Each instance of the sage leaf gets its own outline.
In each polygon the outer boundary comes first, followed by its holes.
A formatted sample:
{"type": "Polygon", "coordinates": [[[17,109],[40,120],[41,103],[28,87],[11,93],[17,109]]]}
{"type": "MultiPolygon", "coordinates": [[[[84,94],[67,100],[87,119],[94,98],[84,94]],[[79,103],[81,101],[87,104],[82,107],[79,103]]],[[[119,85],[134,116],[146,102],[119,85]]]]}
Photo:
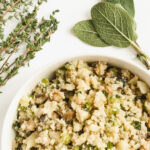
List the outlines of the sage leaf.
{"type": "Polygon", "coordinates": [[[106,43],[102,40],[101,39],[95,29],[92,23],[92,20],[84,20],[86,21],[82,21],[76,24],[73,28],[73,30],[76,36],[82,41],[90,45],[98,47],[105,47],[110,45],[106,43]]]}
{"type": "Polygon", "coordinates": [[[133,18],[135,14],[134,1],[132,0],[106,0],[104,1],[109,2],[117,4],[118,3],[119,5],[120,3],[122,7],[123,7],[133,18]]]}
{"type": "Polygon", "coordinates": [[[112,45],[119,47],[127,47],[134,43],[135,42],[137,38],[137,34],[135,33],[136,27],[136,23],[135,23],[133,18],[122,8],[117,4],[113,4],[108,2],[97,3],[92,9],[91,12],[92,17],[92,21],[94,25],[97,32],[102,39],[109,44],[112,45]]]}

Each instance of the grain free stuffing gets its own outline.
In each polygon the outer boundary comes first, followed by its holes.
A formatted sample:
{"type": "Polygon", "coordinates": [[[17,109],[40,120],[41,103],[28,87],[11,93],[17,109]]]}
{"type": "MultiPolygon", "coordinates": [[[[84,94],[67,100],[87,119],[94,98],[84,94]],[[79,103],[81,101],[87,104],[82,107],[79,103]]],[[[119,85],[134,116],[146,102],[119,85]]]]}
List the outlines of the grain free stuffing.
{"type": "Polygon", "coordinates": [[[13,150],[110,150],[150,150],[150,90],[148,86],[145,82],[141,81],[139,77],[127,70],[118,68],[110,65],[105,62],[90,62],[78,61],[68,62],[56,71],[54,77],[51,79],[44,79],[40,82],[37,85],[32,91],[29,96],[26,96],[21,99],[17,111],[17,115],[12,126],[15,132],[15,138],[13,142],[13,150]]]}

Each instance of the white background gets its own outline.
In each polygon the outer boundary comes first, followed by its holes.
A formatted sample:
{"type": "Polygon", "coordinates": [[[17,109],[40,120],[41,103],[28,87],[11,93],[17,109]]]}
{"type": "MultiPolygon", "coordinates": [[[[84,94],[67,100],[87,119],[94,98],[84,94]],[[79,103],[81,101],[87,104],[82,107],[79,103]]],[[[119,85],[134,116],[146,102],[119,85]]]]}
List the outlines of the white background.
{"type": "MultiPolygon", "coordinates": [[[[78,40],[72,33],[72,28],[74,24],[81,20],[88,19],[90,18],[90,8],[100,0],[48,0],[49,2],[42,5],[39,12],[39,18],[42,16],[47,16],[52,10],[59,9],[60,11],[57,16],[58,20],[60,21],[58,30],[52,37],[51,42],[45,45],[44,46],[42,51],[38,52],[35,59],[30,62],[30,67],[26,67],[21,69],[19,74],[9,81],[6,86],[0,89],[4,93],[0,94],[0,130],[2,127],[2,125],[5,114],[10,103],[17,92],[28,79],[34,74],[43,66],[47,65],[48,63],[52,63],[57,62],[57,60],[63,59],[69,56],[75,56],[80,54],[84,55],[89,54],[101,54],[112,55],[121,58],[133,61],[135,63],[143,67],[135,58],[135,52],[130,48],[125,49],[121,49],[113,47],[102,48],[98,48],[87,45],[78,40]]],[[[137,23],[138,42],[144,51],[145,50],[150,56],[150,45],[149,47],[150,41],[150,0],[135,0],[135,6],[136,14],[135,18],[137,23]]]]}

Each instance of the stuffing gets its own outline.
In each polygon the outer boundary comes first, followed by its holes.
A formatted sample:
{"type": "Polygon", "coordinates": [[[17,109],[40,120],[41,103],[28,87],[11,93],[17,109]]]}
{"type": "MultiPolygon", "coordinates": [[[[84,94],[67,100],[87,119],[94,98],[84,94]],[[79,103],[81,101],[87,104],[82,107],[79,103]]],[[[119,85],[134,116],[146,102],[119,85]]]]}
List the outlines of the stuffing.
{"type": "Polygon", "coordinates": [[[116,150],[128,150],[129,148],[127,141],[125,141],[121,140],[121,141],[117,143],[116,150]]]}
{"type": "Polygon", "coordinates": [[[142,94],[146,94],[149,90],[148,85],[147,87],[147,83],[146,85],[145,83],[141,81],[137,81],[137,86],[140,90],[142,94]]]}
{"type": "Polygon", "coordinates": [[[51,94],[50,92],[50,95],[51,99],[57,102],[58,102],[64,99],[64,93],[59,91],[60,90],[54,90],[54,92],[53,90],[51,94]]]}
{"type": "Polygon", "coordinates": [[[50,139],[48,134],[48,130],[47,130],[40,132],[40,133],[36,139],[35,138],[35,143],[40,144],[46,146],[48,146],[50,143],[50,139]]]}
{"type": "Polygon", "coordinates": [[[76,117],[78,121],[82,123],[84,121],[87,119],[88,119],[89,115],[90,114],[86,111],[79,108],[76,110],[76,117]]]}
{"type": "Polygon", "coordinates": [[[81,131],[82,127],[82,124],[78,123],[80,122],[74,121],[73,126],[74,131],[77,132],[81,131]]]}
{"type": "Polygon", "coordinates": [[[53,78],[51,79],[45,78],[35,86],[29,95],[26,95],[21,98],[17,110],[17,114],[12,126],[15,134],[15,137],[12,144],[13,146],[12,150],[150,150],[150,94],[149,86],[136,75],[127,70],[115,67],[105,62],[87,62],[80,60],[77,60],[65,63],[63,66],[57,69],[53,78]]]}
{"type": "Polygon", "coordinates": [[[68,121],[72,121],[75,115],[75,112],[71,110],[70,110],[66,112],[63,117],[64,119],[64,120],[68,121]]]}
{"type": "Polygon", "coordinates": [[[28,120],[30,121],[24,121],[21,125],[21,129],[27,132],[31,131],[35,131],[34,130],[36,126],[34,121],[32,120],[28,120]]]}

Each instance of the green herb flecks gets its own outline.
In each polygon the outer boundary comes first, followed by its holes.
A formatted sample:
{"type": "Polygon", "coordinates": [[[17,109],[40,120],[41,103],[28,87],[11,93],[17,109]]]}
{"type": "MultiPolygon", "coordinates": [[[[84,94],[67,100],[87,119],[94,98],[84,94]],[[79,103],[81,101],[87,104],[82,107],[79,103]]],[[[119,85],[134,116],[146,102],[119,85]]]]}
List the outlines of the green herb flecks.
{"type": "Polygon", "coordinates": [[[89,112],[90,111],[92,110],[92,103],[90,102],[86,102],[85,106],[85,110],[89,112]]]}
{"type": "Polygon", "coordinates": [[[133,121],[133,125],[135,129],[140,130],[141,130],[141,122],[137,121],[133,121]]]}
{"type": "Polygon", "coordinates": [[[115,146],[114,145],[112,142],[108,142],[107,145],[107,150],[111,149],[115,146]]]}
{"type": "Polygon", "coordinates": [[[20,123],[17,121],[13,123],[12,127],[14,131],[18,131],[18,130],[20,127],[20,123]]]}

